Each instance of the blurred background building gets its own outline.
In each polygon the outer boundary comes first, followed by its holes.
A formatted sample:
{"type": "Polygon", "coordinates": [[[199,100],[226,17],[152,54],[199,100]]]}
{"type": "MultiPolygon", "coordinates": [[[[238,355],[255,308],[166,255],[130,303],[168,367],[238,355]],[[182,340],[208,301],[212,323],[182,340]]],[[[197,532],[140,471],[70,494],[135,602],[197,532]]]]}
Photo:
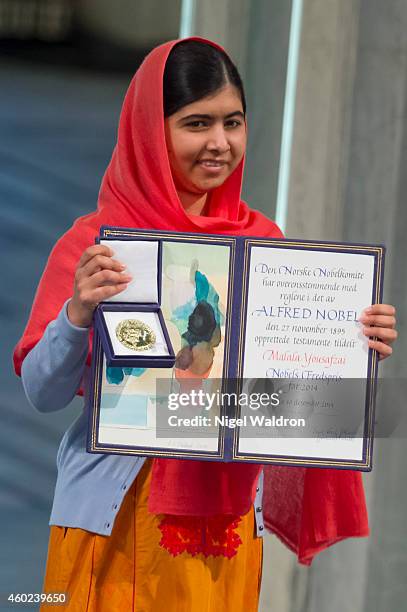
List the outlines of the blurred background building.
{"type": "MultiPolygon", "coordinates": [[[[407,142],[406,131],[407,71],[407,4],[406,0],[153,0],[0,0],[0,230],[3,249],[3,288],[0,299],[0,320],[3,334],[0,397],[2,420],[0,431],[0,592],[40,592],[48,540],[48,522],[56,473],[56,451],[63,433],[82,406],[78,397],[64,411],[41,416],[28,405],[20,381],[12,372],[11,353],[26,324],[36,287],[54,241],[68,229],[75,218],[95,209],[100,181],[113,149],[122,99],[130,79],[147,52],[160,42],[194,33],[222,43],[237,62],[247,87],[249,138],[244,194],[245,200],[279,222],[288,237],[384,243],[387,247],[384,302],[397,305],[400,334],[394,356],[380,367],[382,374],[396,382],[378,397],[378,428],[388,408],[404,409],[406,393],[406,277],[402,270],[407,257],[407,207],[405,202],[407,142]]],[[[407,455],[402,434],[375,440],[374,472],[364,475],[372,533],[369,539],[345,541],[318,555],[311,568],[302,568],[276,538],[267,535],[260,610],[267,612],[389,612],[405,610],[407,598],[407,492],[405,482],[407,455]]]]}

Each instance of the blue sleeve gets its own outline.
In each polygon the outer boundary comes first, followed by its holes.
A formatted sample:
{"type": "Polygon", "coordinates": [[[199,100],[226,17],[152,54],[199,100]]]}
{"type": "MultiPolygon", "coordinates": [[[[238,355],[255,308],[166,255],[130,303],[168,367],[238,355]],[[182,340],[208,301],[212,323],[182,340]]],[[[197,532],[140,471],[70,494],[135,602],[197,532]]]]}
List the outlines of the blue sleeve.
{"type": "Polygon", "coordinates": [[[68,319],[67,310],[68,299],[64,304],[57,318],[49,323],[41,339],[26,356],[22,364],[21,377],[24,390],[30,404],[40,412],[52,412],[62,409],[67,406],[74,397],[80,385],[88,352],[89,327],[84,328],[73,325],[68,319]]]}

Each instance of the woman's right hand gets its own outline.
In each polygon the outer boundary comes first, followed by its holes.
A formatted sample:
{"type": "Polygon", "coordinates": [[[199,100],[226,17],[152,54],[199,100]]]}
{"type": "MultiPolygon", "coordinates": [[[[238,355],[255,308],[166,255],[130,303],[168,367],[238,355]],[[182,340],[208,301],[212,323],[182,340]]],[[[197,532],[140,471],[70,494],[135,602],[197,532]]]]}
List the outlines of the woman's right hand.
{"type": "Polygon", "coordinates": [[[68,317],[72,324],[81,327],[90,327],[94,310],[100,302],[123,291],[132,279],[130,275],[123,273],[126,267],[117,260],[112,259],[113,251],[107,246],[98,244],[87,248],[82,255],[79,262],[75,273],[74,290],[73,296],[68,303],[68,317]]]}

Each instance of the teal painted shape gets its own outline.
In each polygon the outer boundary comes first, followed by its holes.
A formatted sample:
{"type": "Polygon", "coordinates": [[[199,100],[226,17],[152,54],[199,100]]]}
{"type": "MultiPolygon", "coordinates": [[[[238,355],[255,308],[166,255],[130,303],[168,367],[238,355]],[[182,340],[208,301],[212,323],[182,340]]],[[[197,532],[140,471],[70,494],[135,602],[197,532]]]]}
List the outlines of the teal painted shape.
{"type": "Polygon", "coordinates": [[[107,381],[111,384],[119,384],[123,381],[124,377],[123,369],[120,367],[112,367],[110,366],[106,368],[106,375],[107,381]]]}
{"type": "Polygon", "coordinates": [[[123,367],[123,370],[124,374],[139,377],[145,372],[147,368],[143,368],[141,367],[137,368],[123,367]]]}
{"type": "Polygon", "coordinates": [[[195,289],[196,301],[198,302],[203,300],[208,301],[208,296],[210,284],[206,276],[198,270],[195,273],[195,289]]]}
{"type": "Polygon", "coordinates": [[[204,300],[213,307],[215,319],[218,325],[222,325],[224,322],[224,316],[221,312],[219,308],[219,295],[213,286],[208,280],[206,276],[198,270],[195,273],[196,295],[197,302],[204,300]]]}
{"type": "Polygon", "coordinates": [[[116,367],[110,366],[106,368],[106,375],[107,381],[111,384],[121,384],[124,379],[124,375],[131,375],[139,377],[145,372],[147,368],[116,367]]]}
{"type": "Polygon", "coordinates": [[[199,301],[205,301],[213,307],[215,319],[216,323],[220,326],[224,324],[225,318],[219,307],[219,295],[213,286],[208,280],[205,274],[197,270],[194,277],[195,283],[195,299],[190,300],[184,304],[175,308],[172,312],[170,320],[177,328],[181,336],[187,331],[189,318],[199,301]]]}
{"type": "Polygon", "coordinates": [[[172,311],[171,320],[175,325],[181,335],[185,332],[188,326],[188,320],[196,305],[196,300],[190,300],[183,305],[178,306],[172,311]]]}

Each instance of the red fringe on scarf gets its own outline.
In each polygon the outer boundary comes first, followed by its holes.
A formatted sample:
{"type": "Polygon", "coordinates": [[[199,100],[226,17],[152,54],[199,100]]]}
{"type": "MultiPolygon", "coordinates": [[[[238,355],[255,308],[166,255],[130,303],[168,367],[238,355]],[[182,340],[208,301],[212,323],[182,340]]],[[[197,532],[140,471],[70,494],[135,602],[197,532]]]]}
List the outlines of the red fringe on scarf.
{"type": "Polygon", "coordinates": [[[238,547],[243,543],[235,529],[241,521],[241,517],[233,517],[222,515],[210,517],[195,517],[172,515],[165,515],[159,526],[162,533],[160,545],[175,557],[185,551],[194,556],[201,553],[206,557],[210,555],[217,556],[223,556],[229,559],[236,555],[238,547]]]}

